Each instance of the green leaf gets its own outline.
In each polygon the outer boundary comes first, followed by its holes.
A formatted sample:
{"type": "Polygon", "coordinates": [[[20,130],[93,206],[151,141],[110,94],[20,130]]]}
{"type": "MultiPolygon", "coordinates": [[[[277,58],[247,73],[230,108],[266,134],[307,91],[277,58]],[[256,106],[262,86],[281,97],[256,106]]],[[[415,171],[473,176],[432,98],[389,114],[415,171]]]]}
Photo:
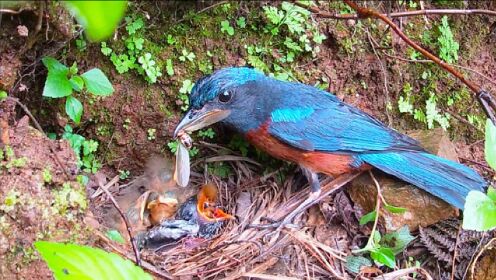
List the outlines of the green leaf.
{"type": "Polygon", "coordinates": [[[105,235],[111,240],[119,243],[124,244],[125,242],[124,238],[122,236],[119,231],[115,230],[108,230],[105,235]]]}
{"type": "MultiPolygon", "coordinates": [[[[496,203],[488,196],[481,192],[477,191],[470,191],[466,199],[463,216],[463,228],[467,230],[471,230],[482,231],[490,230],[496,227],[496,203]]],[[[491,196],[494,197],[492,190],[491,192],[491,196]]]]}
{"type": "Polygon", "coordinates": [[[72,96],[68,96],[66,100],[65,109],[68,116],[77,124],[81,123],[80,122],[83,110],[83,106],[79,100],[72,96]]]}
{"type": "Polygon", "coordinates": [[[48,70],[50,75],[50,72],[61,73],[62,73],[65,75],[67,75],[69,70],[68,67],[67,67],[54,58],[50,57],[44,57],[42,60],[42,62],[48,70]]]}
{"type": "Polygon", "coordinates": [[[392,269],[394,269],[396,265],[395,260],[395,256],[391,248],[380,247],[382,248],[380,248],[370,252],[370,255],[372,259],[378,262],[387,266],[392,269]]]}
{"type": "Polygon", "coordinates": [[[101,41],[112,35],[118,24],[121,20],[127,6],[127,1],[81,1],[69,0],[65,2],[74,12],[78,22],[85,27],[87,38],[92,41],[101,41]]]}
{"type": "Polygon", "coordinates": [[[391,213],[396,214],[402,214],[406,212],[407,210],[406,208],[394,206],[392,205],[387,204],[383,206],[385,207],[384,208],[391,213]]]}
{"type": "Polygon", "coordinates": [[[375,210],[365,215],[360,218],[359,223],[360,225],[364,225],[371,221],[374,221],[376,218],[376,214],[377,214],[375,210]]]}
{"type": "Polygon", "coordinates": [[[7,98],[8,97],[8,93],[6,91],[2,90],[0,90],[0,101],[1,101],[7,98]]]}
{"type": "Polygon", "coordinates": [[[112,85],[104,73],[98,68],[95,68],[88,71],[81,75],[81,76],[84,81],[86,85],[87,90],[91,93],[95,95],[103,96],[107,96],[113,93],[114,90],[112,85]]]}
{"type": "Polygon", "coordinates": [[[372,263],[369,259],[362,256],[355,256],[351,255],[346,257],[346,264],[345,266],[350,272],[358,274],[359,273],[361,268],[364,267],[368,267],[372,266],[372,263]]]}
{"type": "Polygon", "coordinates": [[[489,165],[495,170],[496,170],[496,128],[495,126],[490,119],[486,119],[485,138],[485,158],[489,165]]]}
{"type": "Polygon", "coordinates": [[[166,62],[166,71],[169,76],[173,76],[174,74],[174,70],[173,66],[172,61],[171,59],[167,59],[166,62]]]}
{"type": "Polygon", "coordinates": [[[395,255],[403,251],[408,244],[413,240],[416,239],[410,233],[408,226],[403,226],[403,227],[396,231],[391,233],[386,234],[382,237],[381,241],[381,245],[384,247],[388,247],[392,249],[392,250],[395,255]]]}
{"type": "Polygon", "coordinates": [[[72,86],[70,82],[67,77],[68,68],[63,72],[49,72],[47,77],[43,91],[43,96],[48,97],[55,98],[59,98],[71,95],[72,93],[72,86]]]}
{"type": "Polygon", "coordinates": [[[78,75],[75,75],[74,77],[73,75],[69,81],[71,84],[73,89],[79,92],[83,89],[84,83],[83,79],[78,75]]]}
{"type": "Polygon", "coordinates": [[[487,192],[487,196],[492,199],[492,200],[496,202],[496,189],[492,186],[488,188],[487,192]]]}
{"type": "Polygon", "coordinates": [[[116,280],[125,279],[127,280],[136,279],[152,280],[152,277],[130,261],[124,259],[116,254],[106,252],[100,249],[72,244],[66,244],[41,241],[37,241],[34,245],[45,261],[57,280],[62,279],[112,279],[116,280]]]}
{"type": "Polygon", "coordinates": [[[70,68],[69,67],[69,72],[72,76],[73,75],[77,74],[78,70],[77,63],[75,60],[74,62],[70,68]]]}

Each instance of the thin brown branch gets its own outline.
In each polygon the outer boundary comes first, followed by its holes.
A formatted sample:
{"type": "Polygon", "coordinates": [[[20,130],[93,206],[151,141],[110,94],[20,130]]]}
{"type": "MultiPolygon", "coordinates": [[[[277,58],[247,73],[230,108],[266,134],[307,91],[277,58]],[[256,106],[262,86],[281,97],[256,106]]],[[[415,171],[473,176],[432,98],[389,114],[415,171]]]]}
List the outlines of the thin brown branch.
{"type": "MultiPolygon", "coordinates": [[[[448,64],[450,65],[473,73],[480,76],[481,77],[490,83],[491,83],[496,86],[496,81],[480,72],[476,70],[472,69],[468,67],[455,64],[448,64]]],[[[382,50],[383,54],[393,59],[395,59],[403,62],[424,63],[434,63],[433,61],[429,60],[414,60],[401,57],[389,54],[386,51],[382,50]]]]}
{"type": "MultiPolygon", "coordinates": [[[[13,101],[24,110],[24,111],[29,117],[32,121],[35,127],[46,137],[47,137],[46,133],[44,131],[37,120],[36,119],[32,114],[28,108],[16,98],[8,96],[7,98],[13,101]]],[[[59,160],[58,154],[52,146],[52,141],[51,141],[47,143],[50,150],[50,151],[54,156],[55,161],[63,172],[66,177],[67,180],[70,180],[70,176],[67,171],[62,164],[60,158],[59,160]]]]}
{"type": "MultiPolygon", "coordinates": [[[[380,14],[380,15],[391,18],[406,17],[417,16],[422,15],[426,16],[427,15],[481,15],[496,16],[496,11],[480,9],[463,10],[461,9],[428,9],[426,10],[421,10],[409,11],[397,12],[386,14],[380,14]]],[[[333,13],[326,11],[324,11],[317,7],[313,6],[309,6],[302,4],[298,2],[295,2],[296,5],[303,7],[307,9],[318,16],[324,18],[328,18],[344,20],[351,19],[360,19],[360,13],[356,14],[345,14],[333,13]]]]}
{"type": "Polygon", "coordinates": [[[132,233],[131,227],[129,222],[124,213],[120,207],[111,193],[101,184],[100,185],[100,189],[102,189],[107,195],[125,223],[126,227],[133,250],[135,257],[135,261],[137,265],[141,267],[142,265],[139,252],[137,248],[136,241],[132,233]]]}

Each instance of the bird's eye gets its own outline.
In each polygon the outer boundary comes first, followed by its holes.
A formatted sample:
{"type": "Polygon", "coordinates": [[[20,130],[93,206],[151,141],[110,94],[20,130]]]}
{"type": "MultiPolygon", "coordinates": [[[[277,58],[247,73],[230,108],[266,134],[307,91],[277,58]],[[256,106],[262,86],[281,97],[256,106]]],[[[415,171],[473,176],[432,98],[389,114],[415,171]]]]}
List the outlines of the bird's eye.
{"type": "Polygon", "coordinates": [[[226,91],[222,93],[221,93],[218,98],[221,103],[225,103],[229,102],[232,98],[233,94],[231,91],[226,91]]]}

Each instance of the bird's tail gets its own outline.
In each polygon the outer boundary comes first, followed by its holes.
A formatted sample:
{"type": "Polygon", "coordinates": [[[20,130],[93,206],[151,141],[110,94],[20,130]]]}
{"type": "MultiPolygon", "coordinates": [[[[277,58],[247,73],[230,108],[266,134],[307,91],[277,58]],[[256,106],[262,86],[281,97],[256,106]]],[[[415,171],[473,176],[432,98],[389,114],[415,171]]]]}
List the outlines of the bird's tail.
{"type": "Polygon", "coordinates": [[[440,198],[458,208],[463,209],[466,197],[470,190],[476,190],[482,191],[487,184],[483,178],[472,169],[458,163],[424,152],[408,152],[403,152],[378,153],[366,154],[361,154],[360,157],[363,161],[381,170],[419,187],[424,190],[440,198]]]}

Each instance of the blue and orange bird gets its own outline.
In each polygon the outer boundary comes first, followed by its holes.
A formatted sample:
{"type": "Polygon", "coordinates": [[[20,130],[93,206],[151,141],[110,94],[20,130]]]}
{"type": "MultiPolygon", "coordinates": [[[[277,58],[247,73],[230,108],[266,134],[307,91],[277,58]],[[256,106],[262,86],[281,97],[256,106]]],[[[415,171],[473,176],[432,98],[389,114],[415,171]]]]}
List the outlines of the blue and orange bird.
{"type": "Polygon", "coordinates": [[[379,121],[356,108],[344,103],[332,94],[304,84],[273,79],[253,69],[243,67],[221,69],[198,80],[191,92],[189,109],[175,130],[174,135],[191,132],[218,122],[227,125],[243,135],[251,143],[274,157],[297,163],[301,167],[311,186],[311,195],[304,203],[284,219],[283,224],[290,222],[298,212],[315,202],[320,193],[319,172],[335,176],[356,170],[367,170],[374,167],[410,183],[463,210],[466,195],[472,190],[483,190],[487,184],[482,177],[473,170],[465,166],[429,153],[422,148],[417,141],[386,126],[379,121]]]}

